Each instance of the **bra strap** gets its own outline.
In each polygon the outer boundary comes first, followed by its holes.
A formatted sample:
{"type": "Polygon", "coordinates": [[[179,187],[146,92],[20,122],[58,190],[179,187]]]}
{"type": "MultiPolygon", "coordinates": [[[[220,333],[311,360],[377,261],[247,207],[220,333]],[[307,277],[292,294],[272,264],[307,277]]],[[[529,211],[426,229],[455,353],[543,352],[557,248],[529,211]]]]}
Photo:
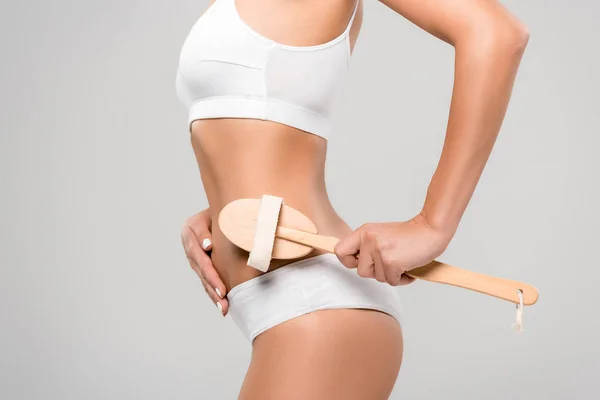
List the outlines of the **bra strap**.
{"type": "Polygon", "coordinates": [[[356,3],[352,14],[347,26],[345,30],[345,33],[349,31],[351,28],[356,14],[358,9],[359,4],[361,0],[356,0],[356,3]]]}

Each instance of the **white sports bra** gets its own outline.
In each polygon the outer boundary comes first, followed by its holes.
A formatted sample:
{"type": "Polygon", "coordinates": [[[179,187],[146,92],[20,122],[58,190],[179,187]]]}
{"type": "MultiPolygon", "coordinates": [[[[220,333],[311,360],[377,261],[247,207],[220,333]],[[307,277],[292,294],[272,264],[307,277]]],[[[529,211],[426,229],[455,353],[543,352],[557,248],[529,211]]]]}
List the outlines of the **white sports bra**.
{"type": "Polygon", "coordinates": [[[349,23],[342,34],[326,43],[310,46],[295,46],[280,44],[261,35],[245,23],[237,11],[234,0],[216,0],[193,26],[182,46],[176,78],[177,95],[189,111],[189,129],[194,120],[212,118],[244,118],[268,120],[291,126],[327,139],[330,130],[332,103],[336,88],[349,63],[351,54],[349,33],[358,7],[357,1],[349,23]]]}

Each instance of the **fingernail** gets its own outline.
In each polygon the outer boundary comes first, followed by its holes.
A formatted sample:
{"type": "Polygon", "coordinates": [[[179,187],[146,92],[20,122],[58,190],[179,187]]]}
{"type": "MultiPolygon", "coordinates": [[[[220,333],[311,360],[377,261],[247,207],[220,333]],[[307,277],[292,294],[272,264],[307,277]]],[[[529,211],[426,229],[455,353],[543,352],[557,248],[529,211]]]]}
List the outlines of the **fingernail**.
{"type": "Polygon", "coordinates": [[[217,288],[214,289],[217,294],[220,298],[224,298],[223,297],[219,289],[217,288]]]}
{"type": "Polygon", "coordinates": [[[216,303],[218,310],[219,308],[220,313],[223,314],[222,306],[221,306],[220,302],[218,302],[216,303]]]}
{"type": "Polygon", "coordinates": [[[211,244],[211,240],[209,238],[205,238],[202,242],[202,247],[206,250],[211,244]]]}

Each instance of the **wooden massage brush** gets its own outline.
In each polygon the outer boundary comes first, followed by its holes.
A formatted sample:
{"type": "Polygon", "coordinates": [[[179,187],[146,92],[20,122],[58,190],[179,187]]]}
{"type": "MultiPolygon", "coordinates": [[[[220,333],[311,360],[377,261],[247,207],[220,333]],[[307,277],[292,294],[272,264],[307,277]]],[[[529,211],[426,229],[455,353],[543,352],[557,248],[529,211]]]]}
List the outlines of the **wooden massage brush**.
{"type": "MultiPolygon", "coordinates": [[[[335,237],[320,235],[311,220],[299,211],[284,204],[282,198],[266,194],[261,199],[253,198],[238,199],[227,204],[220,212],[218,218],[219,227],[227,239],[240,248],[251,253],[247,264],[266,273],[271,259],[295,259],[308,255],[314,248],[333,253],[339,239],[335,237]]],[[[522,306],[535,304],[538,298],[538,292],[535,287],[526,283],[490,276],[466,270],[437,261],[433,261],[426,265],[409,271],[405,275],[422,280],[446,284],[471,290],[499,298],[517,304],[517,317],[516,330],[521,330],[522,306]]]]}

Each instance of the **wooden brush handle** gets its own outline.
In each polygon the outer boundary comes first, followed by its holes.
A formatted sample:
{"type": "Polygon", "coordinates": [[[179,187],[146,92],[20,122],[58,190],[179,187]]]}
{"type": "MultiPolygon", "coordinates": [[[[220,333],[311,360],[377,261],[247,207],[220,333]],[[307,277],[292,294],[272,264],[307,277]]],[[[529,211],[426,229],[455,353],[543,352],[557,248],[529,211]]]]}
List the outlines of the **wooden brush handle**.
{"type": "Polygon", "coordinates": [[[408,271],[407,275],[417,279],[433,282],[442,283],[467,289],[482,293],[512,302],[518,304],[519,300],[517,293],[518,289],[522,291],[524,305],[532,305],[538,300],[538,292],[534,287],[526,283],[495,277],[474,272],[436,261],[432,262],[424,266],[408,271]]]}
{"type": "MultiPolygon", "coordinates": [[[[533,305],[538,300],[538,291],[532,286],[525,283],[490,276],[466,270],[433,260],[430,264],[409,271],[405,274],[416,279],[446,284],[479,292],[515,303],[520,303],[517,294],[517,290],[521,290],[523,294],[523,305],[533,305]]],[[[314,234],[281,226],[278,226],[276,232],[277,237],[329,252],[334,254],[334,247],[340,239],[333,237],[314,234]]]]}
{"type": "Polygon", "coordinates": [[[279,225],[276,229],[276,237],[278,237],[308,246],[326,251],[330,253],[334,253],[334,248],[339,239],[335,237],[320,235],[286,227],[279,225]]]}

